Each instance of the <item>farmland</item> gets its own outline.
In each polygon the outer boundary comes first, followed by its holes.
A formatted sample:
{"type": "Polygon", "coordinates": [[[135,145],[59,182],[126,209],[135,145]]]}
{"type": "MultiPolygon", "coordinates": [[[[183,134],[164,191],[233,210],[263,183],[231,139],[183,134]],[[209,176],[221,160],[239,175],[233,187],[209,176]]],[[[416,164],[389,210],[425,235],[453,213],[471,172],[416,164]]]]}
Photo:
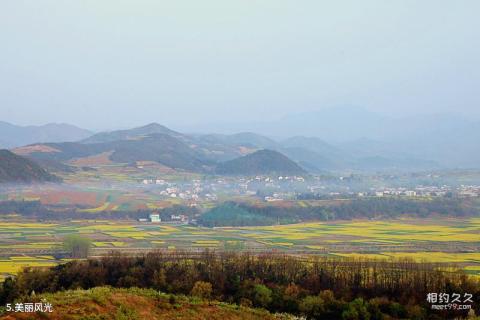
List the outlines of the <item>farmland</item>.
{"type": "Polygon", "coordinates": [[[65,236],[71,234],[79,234],[92,240],[92,256],[101,255],[113,250],[131,253],[143,252],[154,249],[169,250],[202,250],[206,248],[218,250],[247,250],[257,252],[269,251],[286,252],[297,254],[313,254],[343,257],[386,259],[394,259],[407,257],[417,261],[424,261],[455,264],[465,269],[469,274],[480,275],[480,218],[458,219],[412,219],[384,220],[380,221],[364,220],[323,222],[257,227],[238,227],[208,228],[186,225],[140,223],[129,221],[83,220],[58,223],[34,223],[24,220],[0,222],[0,274],[4,277],[14,273],[26,266],[49,266],[64,262],[67,257],[63,251],[62,242],[65,236]]]}

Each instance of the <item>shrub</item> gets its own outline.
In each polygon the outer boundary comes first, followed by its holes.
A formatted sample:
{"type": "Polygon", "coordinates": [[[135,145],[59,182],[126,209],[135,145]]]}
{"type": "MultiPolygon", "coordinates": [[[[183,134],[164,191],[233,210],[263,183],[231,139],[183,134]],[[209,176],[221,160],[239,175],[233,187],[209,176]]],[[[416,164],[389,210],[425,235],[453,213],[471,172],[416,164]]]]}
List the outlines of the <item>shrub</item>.
{"type": "Polygon", "coordinates": [[[309,318],[315,318],[313,319],[321,318],[322,315],[325,311],[324,304],[324,300],[319,296],[307,296],[300,302],[299,307],[300,311],[309,318]]]}
{"type": "Polygon", "coordinates": [[[260,284],[254,286],[254,293],[255,305],[266,308],[272,301],[272,292],[269,288],[264,285],[260,284]]]}
{"type": "Polygon", "coordinates": [[[136,311],[127,307],[123,305],[121,305],[117,311],[115,315],[115,320],[135,320],[140,319],[136,311]]]}
{"type": "Polygon", "coordinates": [[[342,319],[347,320],[370,320],[371,316],[369,312],[368,311],[368,305],[362,298],[358,298],[349,303],[346,310],[342,313],[342,319]]]}
{"type": "Polygon", "coordinates": [[[202,281],[196,281],[190,293],[193,297],[194,296],[205,299],[209,299],[211,296],[212,291],[212,287],[211,283],[202,281]]]}

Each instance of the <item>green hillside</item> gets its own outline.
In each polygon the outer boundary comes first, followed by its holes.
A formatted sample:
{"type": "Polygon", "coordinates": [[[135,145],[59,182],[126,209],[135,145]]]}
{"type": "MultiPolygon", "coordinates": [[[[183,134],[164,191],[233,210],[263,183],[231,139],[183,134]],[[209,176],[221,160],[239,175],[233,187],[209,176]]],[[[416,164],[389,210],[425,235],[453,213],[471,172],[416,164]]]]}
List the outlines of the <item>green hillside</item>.
{"type": "Polygon", "coordinates": [[[305,175],[307,172],[294,162],[284,155],[276,151],[268,150],[260,150],[251,154],[235,159],[222,163],[217,168],[217,174],[238,175],[276,174],[285,175],[305,175]]]}

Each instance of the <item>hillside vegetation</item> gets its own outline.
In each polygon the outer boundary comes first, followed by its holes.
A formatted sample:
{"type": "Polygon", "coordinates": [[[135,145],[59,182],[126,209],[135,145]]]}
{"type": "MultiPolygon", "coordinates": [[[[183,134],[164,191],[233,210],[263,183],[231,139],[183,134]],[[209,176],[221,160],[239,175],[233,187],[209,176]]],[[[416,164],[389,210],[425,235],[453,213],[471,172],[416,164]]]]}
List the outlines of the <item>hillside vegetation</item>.
{"type": "Polygon", "coordinates": [[[256,320],[294,319],[285,315],[274,315],[264,310],[211,301],[197,297],[189,297],[181,295],[170,295],[151,289],[140,289],[136,288],[122,289],[116,289],[109,287],[98,287],[86,290],[73,290],[58,292],[51,294],[43,294],[27,300],[31,302],[44,299],[53,305],[53,313],[11,313],[0,316],[1,320],[14,319],[45,319],[58,320],[62,319],[105,320],[141,320],[146,319],[155,320],[186,319],[241,320],[239,319],[256,320]]]}
{"type": "Polygon", "coordinates": [[[33,161],[17,155],[7,150],[0,150],[0,183],[17,183],[36,182],[59,181],[59,178],[49,173],[33,161]]]}

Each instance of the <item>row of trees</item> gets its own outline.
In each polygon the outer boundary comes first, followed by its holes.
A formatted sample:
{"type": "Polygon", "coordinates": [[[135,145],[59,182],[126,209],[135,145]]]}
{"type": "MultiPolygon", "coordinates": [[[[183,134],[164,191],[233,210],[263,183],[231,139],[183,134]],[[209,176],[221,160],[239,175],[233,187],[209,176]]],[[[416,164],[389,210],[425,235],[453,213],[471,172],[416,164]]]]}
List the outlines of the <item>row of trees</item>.
{"type": "MultiPolygon", "coordinates": [[[[388,319],[441,319],[467,315],[467,311],[432,311],[426,299],[428,293],[473,294],[476,300],[480,293],[480,283],[459,272],[443,272],[437,264],[419,263],[410,260],[384,261],[345,259],[334,259],[318,257],[297,257],[272,253],[259,255],[247,253],[218,253],[207,251],[196,255],[185,252],[164,252],[159,251],[133,257],[114,253],[103,258],[72,262],[49,269],[26,269],[14,279],[6,279],[0,292],[0,303],[10,302],[32,292],[54,292],[58,290],[101,286],[154,288],[169,293],[194,295],[208,299],[214,299],[267,309],[274,312],[287,312],[306,316],[312,319],[388,319]]],[[[480,311],[477,303],[475,313],[480,311]]]]}
{"type": "Polygon", "coordinates": [[[476,215],[480,215],[480,207],[469,199],[447,198],[428,200],[418,200],[395,198],[368,198],[347,201],[340,204],[331,204],[307,207],[297,206],[285,206],[275,205],[261,206],[244,203],[226,202],[200,216],[199,223],[206,226],[232,226],[265,225],[274,223],[288,223],[312,220],[333,220],[337,219],[348,220],[358,218],[394,218],[405,214],[423,217],[431,215],[441,215],[458,217],[476,215]]]}

